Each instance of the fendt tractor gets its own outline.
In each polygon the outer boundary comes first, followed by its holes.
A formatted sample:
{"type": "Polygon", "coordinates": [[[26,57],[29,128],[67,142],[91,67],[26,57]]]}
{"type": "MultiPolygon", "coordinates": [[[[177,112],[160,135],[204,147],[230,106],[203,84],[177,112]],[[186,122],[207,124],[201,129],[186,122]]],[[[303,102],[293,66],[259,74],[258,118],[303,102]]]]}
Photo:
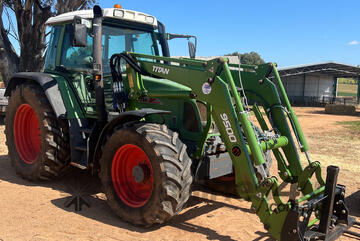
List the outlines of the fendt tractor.
{"type": "Polygon", "coordinates": [[[230,64],[227,58],[216,58],[208,61],[195,59],[196,36],[167,33],[163,24],[153,16],[135,11],[123,9],[117,5],[113,8],[103,9],[96,5],[93,9],[66,13],[49,19],[47,23],[52,29],[43,73],[18,73],[12,76],[5,93],[9,98],[5,122],[7,143],[11,161],[17,173],[24,178],[33,181],[54,179],[68,173],[70,165],[87,170],[99,175],[107,201],[112,210],[124,220],[133,224],[147,226],[164,223],[183,209],[189,199],[194,182],[205,183],[210,180],[224,181],[224,186],[233,183],[238,196],[252,203],[251,210],[258,215],[266,230],[277,240],[336,240],[343,232],[354,233],[348,228],[360,224],[349,215],[349,211],[344,202],[345,186],[337,184],[339,168],[335,166],[328,166],[326,180],[322,178],[320,162],[310,160],[309,148],[281,81],[275,63],[256,65],[230,64]],[[184,38],[188,40],[190,58],[171,58],[168,43],[172,38],[184,38]],[[280,196],[279,179],[290,185],[290,197],[280,196]],[[278,168],[277,178],[270,173],[271,156],[276,159],[278,168]],[[307,164],[304,168],[299,160],[302,151],[307,164]]]}

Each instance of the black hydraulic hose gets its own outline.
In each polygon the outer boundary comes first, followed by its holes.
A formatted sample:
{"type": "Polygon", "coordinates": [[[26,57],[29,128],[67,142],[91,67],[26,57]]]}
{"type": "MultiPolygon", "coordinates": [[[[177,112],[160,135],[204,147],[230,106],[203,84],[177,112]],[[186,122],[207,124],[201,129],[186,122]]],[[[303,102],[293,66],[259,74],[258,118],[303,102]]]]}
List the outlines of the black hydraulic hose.
{"type": "Polygon", "coordinates": [[[160,78],[148,72],[142,68],[138,64],[137,59],[130,54],[123,52],[124,53],[116,54],[112,55],[111,59],[110,60],[110,65],[112,76],[114,80],[122,82],[123,81],[120,66],[121,59],[124,59],[126,63],[138,73],[142,75],[148,76],[156,78],[160,78]]]}
{"type": "Polygon", "coordinates": [[[128,54],[124,53],[119,53],[121,54],[115,54],[111,56],[110,63],[111,73],[114,81],[118,81],[122,82],[123,81],[120,64],[121,63],[121,59],[124,59],[127,64],[128,64],[137,72],[145,75],[149,73],[144,73],[144,71],[140,68],[136,62],[137,61],[131,58],[128,54]]]}
{"type": "Polygon", "coordinates": [[[151,77],[160,78],[149,73],[138,65],[137,59],[131,55],[125,52],[118,54],[114,54],[110,59],[110,65],[111,73],[113,81],[113,89],[114,87],[113,96],[113,105],[115,110],[122,111],[126,109],[128,102],[128,96],[125,92],[123,88],[123,78],[121,68],[121,61],[122,59],[133,69],[138,73],[142,75],[151,76],[151,77]]]}

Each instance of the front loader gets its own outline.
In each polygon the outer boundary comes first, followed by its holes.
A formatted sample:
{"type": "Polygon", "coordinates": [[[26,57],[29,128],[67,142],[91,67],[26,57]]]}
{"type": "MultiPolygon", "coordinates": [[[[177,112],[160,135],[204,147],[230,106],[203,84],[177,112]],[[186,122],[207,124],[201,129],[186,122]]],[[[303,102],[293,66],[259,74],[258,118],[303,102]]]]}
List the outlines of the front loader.
{"type": "MultiPolygon", "coordinates": [[[[96,5],[93,11],[87,10],[64,14],[50,19],[46,23],[52,27],[52,35],[47,54],[44,73],[19,73],[14,75],[7,86],[6,94],[9,98],[6,120],[6,134],[10,158],[18,174],[29,180],[46,180],[58,177],[66,173],[70,165],[89,170],[99,175],[107,201],[112,210],[124,220],[136,225],[147,226],[165,222],[182,210],[189,198],[192,184],[196,180],[231,179],[239,196],[252,203],[251,210],[258,215],[266,230],[277,240],[335,240],[345,232],[359,235],[347,230],[351,227],[360,224],[351,217],[345,203],[345,186],[337,184],[339,167],[328,166],[326,180],[322,178],[320,162],[310,160],[309,148],[281,81],[275,64],[269,63],[255,66],[230,64],[227,58],[218,58],[207,61],[190,58],[171,58],[167,40],[178,37],[192,38],[193,36],[166,33],[164,25],[151,15],[119,8],[103,9],[96,5]],[[280,196],[279,180],[290,185],[292,190],[287,201],[280,196]],[[271,151],[277,162],[278,168],[277,178],[270,170],[271,151]],[[305,154],[307,165],[302,167],[298,149],[305,154]]],[[[194,58],[196,47],[190,42],[190,56],[194,58]]]]}

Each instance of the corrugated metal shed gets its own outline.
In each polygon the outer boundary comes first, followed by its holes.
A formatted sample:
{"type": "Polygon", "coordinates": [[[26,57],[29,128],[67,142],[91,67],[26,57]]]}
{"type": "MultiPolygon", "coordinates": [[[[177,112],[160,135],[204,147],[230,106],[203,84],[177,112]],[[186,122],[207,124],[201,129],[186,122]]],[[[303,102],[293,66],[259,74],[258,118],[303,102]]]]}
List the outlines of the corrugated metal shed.
{"type": "Polygon", "coordinates": [[[360,75],[360,68],[356,66],[342,63],[334,62],[322,62],[320,63],[316,63],[308,64],[293,66],[285,67],[281,67],[278,69],[281,76],[290,76],[313,73],[330,75],[338,77],[351,78],[358,78],[360,75]]]}
{"type": "Polygon", "coordinates": [[[304,103],[323,100],[336,97],[337,95],[337,79],[342,77],[345,78],[349,78],[360,79],[360,68],[356,66],[334,62],[323,62],[321,63],[317,63],[293,66],[279,68],[279,73],[289,97],[290,100],[294,103],[304,103]]]}

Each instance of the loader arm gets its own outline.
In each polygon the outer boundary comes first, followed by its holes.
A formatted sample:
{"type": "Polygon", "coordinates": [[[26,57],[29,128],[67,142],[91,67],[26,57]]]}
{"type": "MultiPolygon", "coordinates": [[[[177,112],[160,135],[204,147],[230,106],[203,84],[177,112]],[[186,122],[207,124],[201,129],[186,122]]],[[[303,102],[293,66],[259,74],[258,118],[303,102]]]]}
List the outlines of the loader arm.
{"type": "MultiPolygon", "coordinates": [[[[142,75],[147,75],[167,79],[191,88],[191,97],[206,103],[211,111],[211,116],[219,130],[220,134],[233,163],[235,175],[235,181],[238,194],[243,198],[252,202],[251,208],[259,217],[265,227],[273,237],[279,240],[310,240],[310,236],[331,240],[335,237],[334,230],[329,230],[330,222],[343,228],[335,234],[340,234],[354,222],[347,214],[340,216],[333,220],[333,214],[347,208],[334,205],[334,199],[343,200],[345,187],[336,184],[338,169],[329,167],[326,185],[321,175],[320,162],[310,162],[306,168],[302,167],[285,113],[287,114],[301,150],[307,153],[308,148],[300,127],[286,95],[274,64],[268,64],[256,66],[229,66],[227,58],[221,58],[205,61],[190,59],[179,59],[131,53],[122,55],[127,56],[127,79],[130,90],[129,99],[135,101],[141,96],[157,97],[155,93],[148,92],[145,88],[142,79],[142,75]],[[271,140],[259,141],[249,118],[249,110],[244,107],[239,91],[242,85],[248,96],[262,104],[277,136],[271,140]],[[287,183],[297,184],[297,188],[303,195],[300,199],[284,202],[279,195],[279,184],[276,177],[267,176],[264,170],[262,174],[265,178],[259,183],[255,173],[255,166],[261,171],[265,162],[263,152],[272,149],[278,163],[280,177],[287,183]],[[315,174],[320,187],[315,190],[309,179],[315,174]],[[268,79],[269,69],[275,73],[275,83],[268,79]],[[274,202],[270,205],[268,196],[271,192],[274,202]],[[277,94],[280,87],[281,97],[277,94]],[[284,105],[280,99],[286,100],[284,105]],[[345,227],[340,223],[346,223],[345,227]]],[[[204,143],[199,143],[196,158],[201,159],[204,143]]],[[[263,129],[269,129],[258,112],[257,117],[263,129]]],[[[208,128],[206,128],[203,136],[207,135],[208,128]]]]}

